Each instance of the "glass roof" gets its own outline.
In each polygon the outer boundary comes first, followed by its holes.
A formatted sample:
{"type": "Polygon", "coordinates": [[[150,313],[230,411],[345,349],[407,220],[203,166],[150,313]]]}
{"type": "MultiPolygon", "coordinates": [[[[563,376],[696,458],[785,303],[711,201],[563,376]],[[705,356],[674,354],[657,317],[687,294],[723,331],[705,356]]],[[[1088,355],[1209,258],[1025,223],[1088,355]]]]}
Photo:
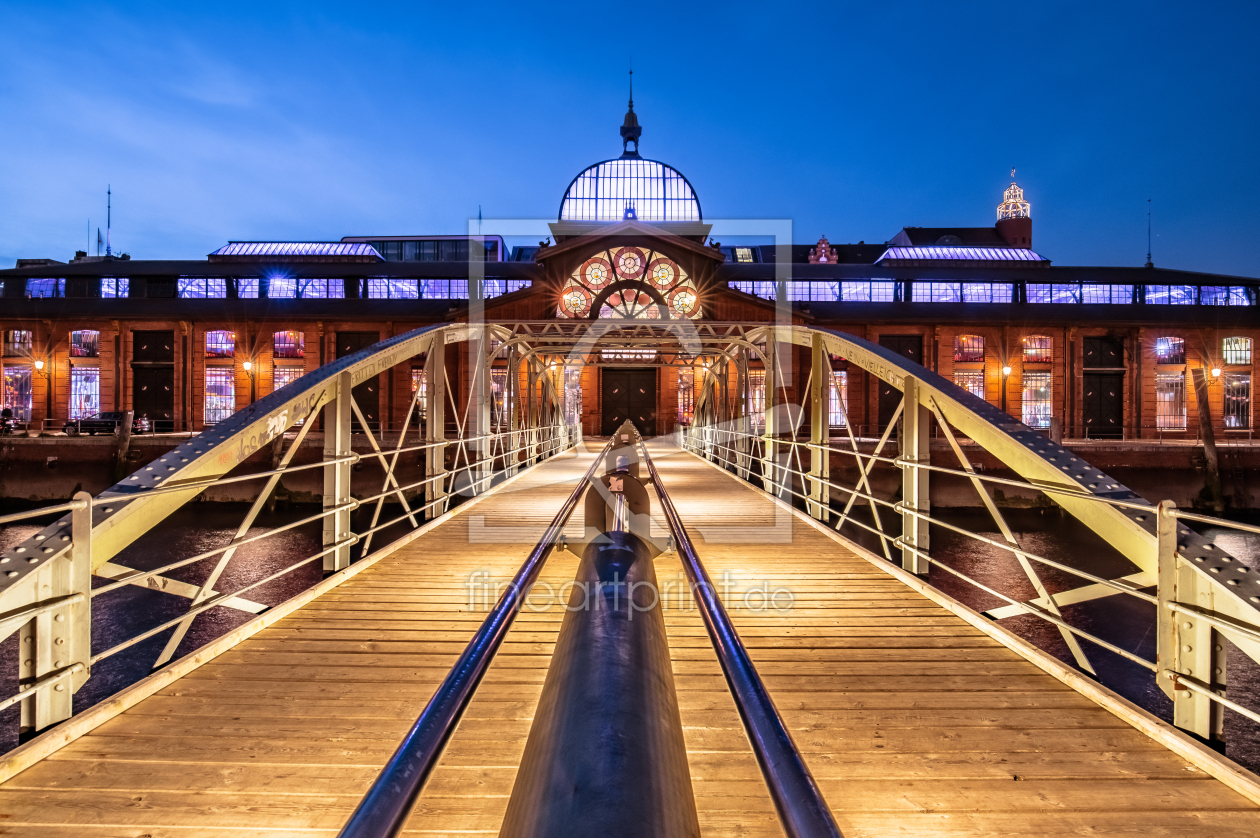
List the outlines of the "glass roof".
{"type": "Polygon", "coordinates": [[[210,256],[336,256],[349,257],[362,256],[382,258],[378,251],[370,244],[365,243],[329,242],[231,242],[214,252],[210,256]]]}
{"type": "Polygon", "coordinates": [[[560,221],[620,221],[629,217],[648,222],[689,221],[700,222],[702,218],[698,199],[686,178],[674,169],[657,161],[641,159],[614,159],[591,166],[576,177],[565,193],[558,216],[560,221]]]}
{"type": "Polygon", "coordinates": [[[920,246],[916,247],[894,246],[888,248],[876,263],[889,260],[990,261],[1025,261],[1036,262],[1047,261],[1031,249],[991,247],[943,246],[920,246]]]}

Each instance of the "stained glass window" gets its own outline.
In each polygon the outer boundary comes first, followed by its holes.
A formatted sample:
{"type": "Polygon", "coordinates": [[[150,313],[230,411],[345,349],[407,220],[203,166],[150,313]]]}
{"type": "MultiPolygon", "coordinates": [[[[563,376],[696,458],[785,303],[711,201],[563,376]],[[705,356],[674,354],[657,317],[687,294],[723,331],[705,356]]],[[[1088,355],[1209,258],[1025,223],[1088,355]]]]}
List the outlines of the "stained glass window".
{"type": "Polygon", "coordinates": [[[205,375],[205,424],[214,424],[225,420],[235,413],[234,369],[230,367],[207,367],[205,375]]]}
{"type": "Polygon", "coordinates": [[[556,316],[563,318],[590,318],[645,319],[649,320],[698,318],[702,311],[696,287],[681,266],[663,254],[644,248],[627,246],[594,253],[575,269],[561,290],[556,316]],[[594,303],[602,296],[600,311],[593,311],[594,303]],[[621,287],[609,294],[608,289],[620,282],[621,287]]]}
{"type": "Polygon", "coordinates": [[[98,367],[73,366],[71,370],[71,389],[69,409],[69,419],[75,419],[87,418],[94,416],[100,412],[100,376],[98,367]]]}

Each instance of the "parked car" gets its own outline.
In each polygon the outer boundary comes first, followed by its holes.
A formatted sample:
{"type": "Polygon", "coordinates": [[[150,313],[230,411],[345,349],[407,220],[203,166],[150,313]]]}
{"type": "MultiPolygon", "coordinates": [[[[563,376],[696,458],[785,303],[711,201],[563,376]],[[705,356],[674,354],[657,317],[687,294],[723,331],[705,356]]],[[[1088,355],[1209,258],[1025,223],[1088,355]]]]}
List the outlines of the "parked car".
{"type": "MultiPolygon", "coordinates": [[[[125,412],[103,412],[92,416],[68,421],[63,427],[64,432],[71,436],[77,436],[83,433],[94,435],[98,433],[105,433],[116,434],[125,418],[125,412]]],[[[150,422],[144,415],[133,417],[132,428],[132,434],[142,434],[150,431],[150,422]]]]}

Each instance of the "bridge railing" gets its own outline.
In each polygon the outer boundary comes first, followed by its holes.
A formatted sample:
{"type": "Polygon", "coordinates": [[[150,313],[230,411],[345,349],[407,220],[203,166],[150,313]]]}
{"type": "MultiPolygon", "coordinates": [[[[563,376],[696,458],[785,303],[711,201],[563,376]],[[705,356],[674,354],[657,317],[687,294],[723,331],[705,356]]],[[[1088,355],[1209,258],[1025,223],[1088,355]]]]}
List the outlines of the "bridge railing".
{"type": "MultiPolygon", "coordinates": [[[[81,709],[220,635],[242,615],[259,614],[393,542],[410,537],[461,502],[482,494],[522,469],[579,444],[581,428],[567,425],[549,377],[530,368],[530,388],[511,403],[510,421],[491,424],[488,395],[494,328],[459,325],[417,330],[324,366],[184,442],[95,498],[83,491],[66,503],[0,516],[0,545],[14,527],[23,538],[0,550],[0,639],[19,633],[18,693],[0,697],[0,710],[20,703],[20,736],[28,736],[72,716],[76,700],[81,709]],[[396,438],[372,429],[354,395],[356,385],[418,355],[424,357],[429,387],[417,390],[396,438]],[[193,539],[163,519],[207,491],[244,488],[254,500],[244,518],[209,549],[198,549],[220,531],[208,526],[193,539]],[[284,515],[265,514],[279,492],[323,479],[318,508],[305,510],[296,502],[284,515]],[[467,342],[472,367],[460,392],[450,387],[443,355],[447,344],[467,342]],[[270,449],[272,468],[239,468],[253,453],[263,460],[270,449]],[[190,633],[197,617],[215,609],[224,615],[190,633]],[[411,420],[417,412],[427,418],[417,430],[411,420]],[[448,437],[448,415],[457,433],[448,437]],[[315,430],[323,434],[321,457],[315,430]]],[[[542,369],[542,358],[525,361],[542,369]]]]}
{"type": "MultiPolygon", "coordinates": [[[[731,416],[714,394],[717,376],[711,374],[697,404],[695,425],[683,432],[683,446],[838,530],[871,544],[886,558],[923,577],[933,569],[1005,604],[985,612],[994,619],[1031,615],[1054,627],[1063,645],[1046,649],[1059,654],[1064,646],[1077,667],[1093,676],[1112,654],[1149,672],[1171,703],[1174,724],[1207,740],[1223,737],[1225,708],[1260,723],[1260,714],[1226,696],[1226,639],[1253,660],[1260,660],[1260,575],[1188,527],[1187,521],[1254,534],[1258,527],[1178,509],[1170,501],[1152,504],[1066,449],[922,367],[863,340],[822,330],[795,327],[766,331],[760,358],[765,366],[765,419],[762,433],[743,410],[731,416]],[[1066,510],[1114,546],[1134,567],[1117,573],[1115,557],[1099,556],[1064,562],[1038,555],[1023,545],[994,498],[998,489],[1066,510]],[[848,446],[831,440],[828,397],[833,353],[859,365],[903,392],[901,401],[878,440],[858,442],[847,420],[848,446]],[[1114,636],[1067,607],[1121,595],[1149,609],[1156,627],[1154,650],[1114,636]],[[1011,582],[979,577],[932,553],[929,527],[936,527],[1008,555],[1022,572],[1011,582]],[[932,475],[970,483],[994,522],[996,533],[976,533],[932,512],[928,491],[932,475]],[[815,358],[799,403],[789,401],[774,343],[812,346],[815,358]],[[961,434],[996,457],[1017,474],[1014,478],[980,472],[967,460],[961,434]],[[933,423],[958,460],[957,467],[931,463],[929,443],[933,423]],[[1065,574],[1080,581],[1077,586],[1051,593],[1049,587],[1061,585],[1065,574]],[[833,460],[840,461],[846,480],[832,477],[833,460]]],[[[1119,674],[1105,671],[1102,681],[1119,674]]]]}

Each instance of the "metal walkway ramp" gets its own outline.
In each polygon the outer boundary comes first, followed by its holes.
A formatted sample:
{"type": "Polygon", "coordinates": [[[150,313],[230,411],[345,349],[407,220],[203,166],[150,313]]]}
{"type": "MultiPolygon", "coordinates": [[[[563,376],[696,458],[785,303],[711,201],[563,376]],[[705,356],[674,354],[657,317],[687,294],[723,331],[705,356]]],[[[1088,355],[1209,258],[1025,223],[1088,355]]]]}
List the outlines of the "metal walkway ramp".
{"type": "MultiPolygon", "coordinates": [[[[722,598],[844,835],[1260,835],[1260,808],[1016,651],[1022,643],[972,616],[887,562],[867,560],[808,519],[689,453],[657,441],[649,446],[667,488],[718,588],[730,580],[722,598]]],[[[590,451],[538,464],[281,620],[63,747],[0,786],[0,835],[115,837],[335,835],[475,632],[490,605],[590,465],[590,451]]],[[[557,551],[484,678],[407,826],[407,835],[498,835],[563,613],[555,592],[573,579],[578,557],[557,551]]],[[[655,559],[702,835],[769,836],[784,834],[702,620],[690,602],[679,559],[670,552],[655,559]]]]}

